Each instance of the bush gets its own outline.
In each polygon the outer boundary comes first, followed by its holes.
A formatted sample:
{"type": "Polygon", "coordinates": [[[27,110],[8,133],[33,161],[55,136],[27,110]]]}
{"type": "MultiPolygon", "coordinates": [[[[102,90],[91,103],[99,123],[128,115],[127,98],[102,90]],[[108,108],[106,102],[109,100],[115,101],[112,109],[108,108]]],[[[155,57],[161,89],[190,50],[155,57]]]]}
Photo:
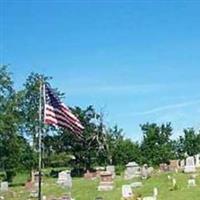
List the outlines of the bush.
{"type": "Polygon", "coordinates": [[[86,171],[82,168],[74,168],[71,172],[71,176],[74,177],[83,177],[83,176],[85,172],[86,171]]]}
{"type": "Polygon", "coordinates": [[[4,181],[6,178],[6,173],[4,172],[0,172],[0,181],[4,181]]]}
{"type": "Polygon", "coordinates": [[[12,182],[12,181],[14,177],[15,175],[16,177],[16,173],[15,170],[11,169],[10,170],[6,170],[6,181],[11,182],[12,182]]]}
{"type": "Polygon", "coordinates": [[[120,175],[124,172],[125,168],[125,167],[121,165],[117,165],[115,168],[116,175],[120,175]]]}

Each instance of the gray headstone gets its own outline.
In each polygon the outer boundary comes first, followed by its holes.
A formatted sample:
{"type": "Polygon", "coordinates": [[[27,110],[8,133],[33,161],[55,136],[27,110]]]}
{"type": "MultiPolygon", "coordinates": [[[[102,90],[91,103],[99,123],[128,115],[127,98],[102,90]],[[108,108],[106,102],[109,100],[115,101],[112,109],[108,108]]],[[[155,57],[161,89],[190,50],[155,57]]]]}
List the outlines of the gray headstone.
{"type": "Polygon", "coordinates": [[[141,170],[141,173],[142,179],[147,179],[150,175],[148,170],[148,166],[146,164],[144,165],[143,166],[141,170]]]}
{"type": "Polygon", "coordinates": [[[57,183],[62,186],[64,186],[70,188],[72,187],[72,179],[69,171],[63,171],[61,172],[60,172],[58,176],[58,180],[57,183]]]}
{"type": "Polygon", "coordinates": [[[106,171],[108,171],[112,173],[112,177],[115,178],[115,166],[111,165],[109,165],[106,167],[106,171]]]}
{"type": "Polygon", "coordinates": [[[130,162],[126,165],[125,176],[124,178],[127,180],[137,177],[141,177],[141,169],[137,163],[133,162],[130,162]]]}
{"type": "Polygon", "coordinates": [[[8,182],[1,182],[1,186],[0,191],[3,192],[9,191],[8,190],[8,182]]]}

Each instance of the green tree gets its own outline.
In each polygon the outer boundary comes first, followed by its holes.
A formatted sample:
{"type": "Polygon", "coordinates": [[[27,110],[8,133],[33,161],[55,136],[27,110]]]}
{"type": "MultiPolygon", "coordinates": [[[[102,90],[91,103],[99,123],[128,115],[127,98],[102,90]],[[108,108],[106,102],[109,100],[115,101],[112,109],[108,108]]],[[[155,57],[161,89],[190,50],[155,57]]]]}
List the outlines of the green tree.
{"type": "Polygon", "coordinates": [[[19,133],[18,131],[21,117],[20,118],[21,114],[19,107],[19,94],[14,91],[10,73],[8,71],[6,66],[2,66],[1,68],[0,66],[0,165],[6,172],[8,181],[11,181],[13,176],[15,173],[19,164],[19,158],[20,150],[18,137],[19,133]]]}
{"type": "Polygon", "coordinates": [[[121,165],[122,166],[128,163],[129,162],[134,161],[139,163],[141,162],[140,157],[141,156],[139,144],[135,143],[131,140],[124,137],[123,130],[118,128],[117,126],[112,127],[114,128],[109,128],[107,132],[107,140],[108,150],[107,155],[109,160],[109,164],[117,165],[121,165]]]}
{"type": "Polygon", "coordinates": [[[48,149],[48,155],[52,155],[56,153],[59,154],[65,152],[69,155],[73,156],[75,158],[72,163],[72,167],[79,169],[89,169],[96,164],[100,162],[98,161],[104,162],[102,158],[102,153],[104,150],[104,137],[105,137],[102,126],[103,126],[100,119],[100,114],[98,114],[92,106],[88,106],[86,109],[82,109],[79,107],[71,108],[72,112],[79,118],[82,124],[85,128],[81,136],[74,134],[71,130],[63,129],[59,129],[58,133],[47,137],[44,141],[45,145],[45,149],[48,149]]]}
{"type": "Polygon", "coordinates": [[[180,136],[179,141],[179,146],[182,147],[181,150],[182,152],[186,153],[191,156],[193,156],[199,153],[200,153],[200,133],[195,133],[195,130],[192,128],[187,128],[189,129],[184,129],[184,136],[180,136]]]}
{"type": "Polygon", "coordinates": [[[46,82],[51,78],[49,77],[47,77],[41,74],[35,73],[31,73],[26,80],[25,84],[24,85],[24,90],[21,92],[23,93],[22,98],[22,102],[21,107],[23,114],[24,118],[23,119],[23,130],[22,128],[23,133],[31,138],[33,142],[33,145],[34,149],[38,149],[36,148],[37,144],[37,136],[39,124],[39,116],[38,116],[40,92],[40,86],[41,82],[45,83],[46,82]]]}
{"type": "Polygon", "coordinates": [[[173,150],[174,150],[172,142],[170,138],[172,134],[172,128],[170,123],[160,125],[159,127],[157,124],[153,123],[151,124],[147,123],[143,125],[141,125],[141,128],[143,132],[143,140],[141,144],[141,147],[143,162],[152,165],[158,165],[161,163],[165,163],[169,161],[170,159],[174,158],[175,155],[173,150]]]}

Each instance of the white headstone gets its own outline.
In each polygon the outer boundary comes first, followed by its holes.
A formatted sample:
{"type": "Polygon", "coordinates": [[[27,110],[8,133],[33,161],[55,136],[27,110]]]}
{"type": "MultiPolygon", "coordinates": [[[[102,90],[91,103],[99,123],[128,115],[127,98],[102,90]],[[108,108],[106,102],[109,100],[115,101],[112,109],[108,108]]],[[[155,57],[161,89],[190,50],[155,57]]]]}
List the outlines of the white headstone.
{"type": "Polygon", "coordinates": [[[196,186],[196,182],[195,179],[189,179],[188,182],[188,187],[192,187],[196,186]]]}
{"type": "Polygon", "coordinates": [[[196,172],[195,164],[194,157],[190,156],[191,157],[187,157],[186,162],[186,164],[184,170],[185,173],[191,173],[196,172]]]}
{"type": "Polygon", "coordinates": [[[129,198],[133,197],[133,193],[130,185],[123,185],[122,188],[122,197],[125,198],[129,198]]]}
{"type": "Polygon", "coordinates": [[[8,191],[8,182],[1,182],[0,192],[1,191],[2,192],[4,192],[8,191]]]}
{"type": "Polygon", "coordinates": [[[133,188],[143,187],[141,186],[143,186],[142,182],[134,182],[129,185],[133,188]]]}
{"type": "Polygon", "coordinates": [[[200,166],[200,155],[198,154],[196,155],[195,156],[195,165],[198,169],[200,166]]]}
{"type": "Polygon", "coordinates": [[[154,188],[153,192],[153,196],[145,197],[144,196],[143,200],[156,200],[158,195],[158,189],[156,188],[154,188]]]}
{"type": "Polygon", "coordinates": [[[158,190],[155,186],[154,191],[154,197],[157,197],[158,195],[158,190]]]}
{"type": "Polygon", "coordinates": [[[115,166],[111,165],[109,165],[106,167],[106,171],[108,171],[112,173],[112,177],[115,178],[115,166]]]}
{"type": "Polygon", "coordinates": [[[70,188],[72,187],[72,179],[69,171],[64,171],[60,172],[58,176],[58,181],[56,182],[60,185],[70,188]]]}
{"type": "Polygon", "coordinates": [[[173,177],[172,182],[173,187],[177,186],[176,185],[176,179],[174,178],[173,177]]]}

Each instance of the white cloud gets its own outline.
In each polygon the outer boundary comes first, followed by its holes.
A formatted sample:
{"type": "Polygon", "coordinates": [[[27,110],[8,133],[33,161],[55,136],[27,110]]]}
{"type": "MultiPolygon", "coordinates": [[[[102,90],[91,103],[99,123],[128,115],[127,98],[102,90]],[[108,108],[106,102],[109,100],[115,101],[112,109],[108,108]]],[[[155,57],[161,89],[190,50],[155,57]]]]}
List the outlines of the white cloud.
{"type": "Polygon", "coordinates": [[[172,104],[167,105],[158,107],[148,110],[139,112],[132,114],[133,116],[138,115],[148,115],[157,113],[168,110],[172,110],[173,109],[186,107],[197,104],[200,104],[200,99],[196,99],[198,100],[186,101],[188,102],[183,102],[172,104]]]}
{"type": "Polygon", "coordinates": [[[96,93],[103,94],[101,93],[108,94],[116,94],[120,95],[126,93],[136,94],[147,93],[162,90],[166,88],[166,86],[165,85],[155,84],[141,84],[136,85],[101,85],[91,86],[93,85],[87,86],[82,86],[74,88],[70,88],[68,89],[71,95],[72,94],[84,94],[93,93],[98,94],[96,93]]]}

